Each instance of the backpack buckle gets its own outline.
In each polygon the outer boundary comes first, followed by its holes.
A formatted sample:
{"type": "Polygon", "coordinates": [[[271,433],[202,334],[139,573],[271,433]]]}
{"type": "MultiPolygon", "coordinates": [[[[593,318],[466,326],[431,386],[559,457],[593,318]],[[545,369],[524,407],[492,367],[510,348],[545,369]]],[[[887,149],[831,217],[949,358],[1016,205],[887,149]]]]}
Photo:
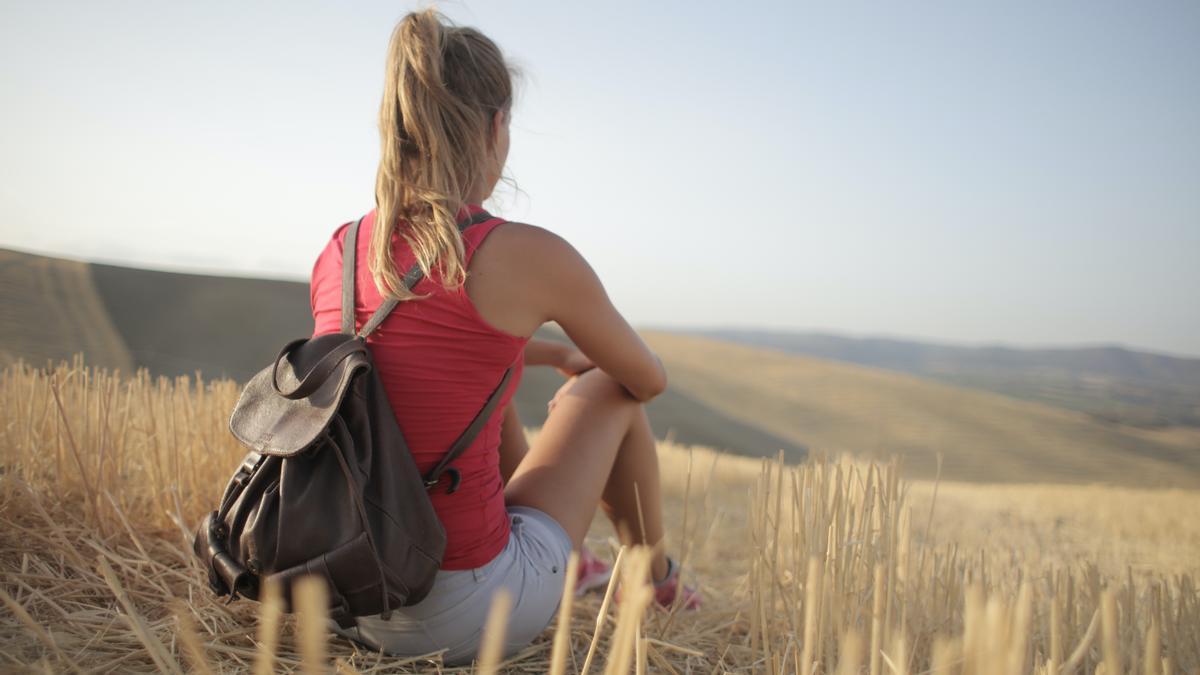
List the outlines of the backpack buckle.
{"type": "MultiPolygon", "coordinates": [[[[461,482],[461,474],[455,467],[447,467],[442,471],[449,474],[451,478],[451,483],[446,492],[447,494],[451,494],[459,489],[461,482]]],[[[440,481],[441,474],[427,479],[424,482],[425,487],[428,489],[435,487],[440,481]]]]}
{"type": "Polygon", "coordinates": [[[231,480],[240,487],[244,487],[264,459],[265,456],[255,451],[250,451],[246,456],[231,480]]]}

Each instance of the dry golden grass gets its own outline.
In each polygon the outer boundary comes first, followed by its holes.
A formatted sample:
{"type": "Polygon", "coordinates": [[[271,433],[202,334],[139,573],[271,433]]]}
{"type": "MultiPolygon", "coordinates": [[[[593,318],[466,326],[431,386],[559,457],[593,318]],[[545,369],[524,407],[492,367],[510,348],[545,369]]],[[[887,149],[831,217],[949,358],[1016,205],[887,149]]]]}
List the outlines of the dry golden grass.
{"type": "MultiPolygon", "coordinates": [[[[577,599],[562,630],[553,624],[539,640],[497,668],[504,672],[580,672],[587,660],[590,672],[675,672],[924,673],[1196,672],[1200,667],[1200,599],[1194,583],[1200,552],[1200,496],[1193,492],[1034,485],[976,485],[903,482],[895,464],[869,465],[841,459],[786,466],[665,444],[661,449],[670,549],[680,557],[688,583],[699,583],[707,602],[700,612],[646,610],[645,551],[620,552],[620,566],[630,589],[619,606],[606,594],[577,599]],[[562,661],[551,658],[557,637],[562,661]]],[[[126,672],[413,672],[440,669],[438,657],[396,658],[371,653],[324,632],[319,588],[299,616],[279,614],[279,602],[222,604],[212,596],[190,551],[191,529],[201,514],[211,508],[242,453],[225,428],[238,389],[230,382],[159,381],[86,370],[78,363],[45,373],[17,365],[0,374],[0,601],[0,669],[13,671],[126,672]]],[[[598,522],[589,543],[604,554],[611,531],[598,522]]]]}
{"type": "MultiPolygon", "coordinates": [[[[1035,567],[1093,564],[1106,575],[1133,575],[1178,574],[1200,575],[1200,500],[1195,491],[1171,489],[1147,489],[1092,485],[1023,484],[1015,485],[944,483],[940,483],[930,537],[935,546],[957,544],[964,550],[985,549],[994,560],[1017,555],[1024,564],[1035,567]]],[[[909,497],[915,514],[927,514],[935,485],[930,482],[912,482],[909,497]]]]}

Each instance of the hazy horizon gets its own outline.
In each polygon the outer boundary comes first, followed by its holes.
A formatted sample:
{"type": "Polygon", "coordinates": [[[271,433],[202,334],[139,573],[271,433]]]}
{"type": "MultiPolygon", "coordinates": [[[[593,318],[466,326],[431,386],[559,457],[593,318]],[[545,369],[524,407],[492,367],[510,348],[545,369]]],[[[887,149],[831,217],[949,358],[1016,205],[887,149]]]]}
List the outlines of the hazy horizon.
{"type": "MultiPolygon", "coordinates": [[[[935,335],[894,334],[886,332],[864,333],[819,326],[795,326],[775,327],[759,324],[726,324],[716,323],[658,324],[650,322],[634,322],[634,328],[645,331],[684,332],[737,331],[818,335],[855,340],[881,340],[919,343],[932,346],[970,348],[995,348],[1021,350],[1058,350],[1118,348],[1136,352],[1183,359],[1200,360],[1200,355],[1167,351],[1141,345],[1114,342],[1092,341],[1053,343],[1025,343],[990,340],[973,341],[948,339],[935,335]]],[[[296,277],[230,273],[202,268],[134,266],[118,261],[98,259],[91,260],[27,249],[7,247],[8,249],[30,254],[58,257],[87,263],[182,274],[308,284],[309,279],[296,277]]]]}
{"type": "MultiPolygon", "coordinates": [[[[493,208],[499,215],[542,225],[569,239],[595,266],[618,306],[635,325],[671,328],[732,327],[1028,348],[1113,345],[1194,359],[1200,353],[1200,6],[1178,2],[1145,7],[1090,3],[891,7],[850,4],[824,8],[765,3],[736,13],[713,6],[459,2],[440,6],[453,19],[488,33],[525,74],[518,86],[509,169],[523,193],[505,190],[493,208]]],[[[313,261],[335,227],[371,208],[377,145],[375,122],[388,34],[409,3],[295,3],[175,5],[70,3],[2,6],[0,85],[7,112],[0,129],[0,247],[143,268],[306,281],[313,261]]]]}

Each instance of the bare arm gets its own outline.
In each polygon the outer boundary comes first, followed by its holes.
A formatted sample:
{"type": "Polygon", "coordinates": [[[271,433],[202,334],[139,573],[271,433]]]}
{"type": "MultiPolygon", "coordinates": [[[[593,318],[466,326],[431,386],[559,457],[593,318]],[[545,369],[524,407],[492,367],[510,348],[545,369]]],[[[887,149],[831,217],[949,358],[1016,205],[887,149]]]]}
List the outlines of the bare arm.
{"type": "Polygon", "coordinates": [[[636,399],[647,402],[666,389],[666,368],[613,305],[596,273],[574,247],[557,235],[538,227],[516,223],[507,223],[498,227],[485,241],[473,258],[467,290],[482,315],[495,326],[516,335],[529,335],[545,322],[556,321],[588,359],[618,382],[636,399]]]}
{"type": "Polygon", "coordinates": [[[594,363],[579,350],[572,345],[556,341],[531,338],[524,349],[524,361],[526,366],[550,366],[554,368],[565,377],[581,374],[595,367],[594,363]]]}
{"type": "Polygon", "coordinates": [[[654,398],[665,390],[667,384],[665,368],[661,362],[613,305],[597,276],[582,257],[577,257],[567,268],[559,271],[565,283],[555,300],[553,317],[577,346],[602,370],[618,381],[634,398],[644,402],[654,398]]]}
{"type": "Polygon", "coordinates": [[[524,353],[524,363],[528,366],[546,366],[559,367],[565,362],[570,349],[569,345],[559,342],[535,338],[531,338],[526,345],[524,353]]]}

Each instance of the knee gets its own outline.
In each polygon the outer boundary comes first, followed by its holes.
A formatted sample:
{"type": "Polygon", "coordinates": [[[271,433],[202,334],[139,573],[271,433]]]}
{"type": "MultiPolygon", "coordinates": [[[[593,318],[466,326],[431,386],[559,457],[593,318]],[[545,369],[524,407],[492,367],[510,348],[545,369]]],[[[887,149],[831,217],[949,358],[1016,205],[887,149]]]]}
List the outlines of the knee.
{"type": "Polygon", "coordinates": [[[629,393],[615,378],[597,368],[586,372],[579,376],[571,388],[571,393],[580,395],[591,400],[624,407],[641,408],[642,404],[629,393]]]}

